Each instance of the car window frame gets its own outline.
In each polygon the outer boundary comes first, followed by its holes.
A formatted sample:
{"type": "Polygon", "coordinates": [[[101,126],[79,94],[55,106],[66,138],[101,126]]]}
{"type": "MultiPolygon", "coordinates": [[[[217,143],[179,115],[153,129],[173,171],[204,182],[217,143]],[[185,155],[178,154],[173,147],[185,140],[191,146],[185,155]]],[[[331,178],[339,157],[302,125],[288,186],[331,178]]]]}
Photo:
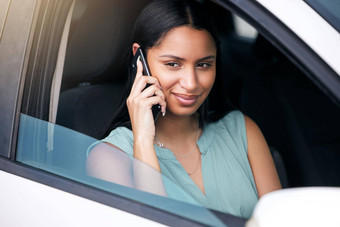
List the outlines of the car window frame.
{"type": "Polygon", "coordinates": [[[6,83],[0,83],[0,96],[1,116],[0,123],[1,127],[0,136],[0,144],[1,148],[0,152],[0,156],[6,157],[14,160],[15,154],[11,151],[15,150],[17,130],[18,128],[19,115],[18,108],[20,108],[22,93],[22,86],[23,84],[21,78],[25,75],[27,64],[26,60],[26,55],[29,51],[30,33],[32,21],[34,20],[36,0],[29,0],[21,4],[17,2],[11,2],[9,8],[8,7],[0,44],[0,72],[2,80],[6,80],[6,83]],[[12,58],[10,62],[6,61],[8,57],[12,58]]]}
{"type": "Polygon", "coordinates": [[[258,2],[249,0],[242,1],[234,0],[211,0],[217,4],[242,18],[250,24],[273,45],[279,50],[297,67],[322,91],[338,106],[340,106],[340,90],[338,89],[340,85],[339,75],[314,51],[299,37],[288,27],[273,14],[258,2]]]}
{"type": "Polygon", "coordinates": [[[318,2],[319,1],[311,0],[304,0],[304,2],[305,2],[309,5],[331,25],[339,32],[340,32],[340,18],[338,18],[332,14],[329,14],[329,13],[326,7],[318,2]]]}

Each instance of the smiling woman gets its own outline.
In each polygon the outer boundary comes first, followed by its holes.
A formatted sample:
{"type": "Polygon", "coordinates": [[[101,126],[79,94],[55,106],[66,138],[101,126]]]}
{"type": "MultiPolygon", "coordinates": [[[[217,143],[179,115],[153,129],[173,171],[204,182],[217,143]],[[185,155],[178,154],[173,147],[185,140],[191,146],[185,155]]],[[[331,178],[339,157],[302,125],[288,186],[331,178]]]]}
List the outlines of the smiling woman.
{"type": "MultiPolygon", "coordinates": [[[[164,94],[169,114],[180,115],[192,115],[202,104],[208,95],[214,83],[216,71],[216,47],[213,39],[209,33],[205,30],[199,30],[186,26],[183,26],[170,30],[159,46],[153,47],[148,50],[148,62],[153,76],[157,78],[164,94]]],[[[135,49],[138,44],[134,44],[134,51],[135,49]]],[[[163,121],[160,118],[158,122],[163,121]]]]}
{"type": "MultiPolygon", "coordinates": [[[[233,108],[224,97],[221,85],[219,42],[217,33],[206,10],[196,1],[164,0],[156,0],[147,6],[136,20],[129,61],[141,46],[145,51],[152,76],[143,76],[143,67],[141,62],[137,61],[137,74],[130,70],[128,82],[120,107],[113,119],[108,131],[108,135],[102,141],[123,151],[152,167],[178,184],[204,206],[243,217],[249,217],[259,197],[266,193],[281,188],[280,183],[266,142],[260,130],[252,120],[233,108]],[[154,119],[151,111],[152,105],[160,105],[164,115],[154,119]]],[[[153,175],[133,163],[130,168],[120,168],[119,160],[103,151],[103,145],[97,145],[90,151],[87,162],[87,171],[92,176],[134,187],[164,196],[172,194],[170,190],[160,177],[153,175]],[[120,172],[119,180],[110,173],[120,172]]]]}

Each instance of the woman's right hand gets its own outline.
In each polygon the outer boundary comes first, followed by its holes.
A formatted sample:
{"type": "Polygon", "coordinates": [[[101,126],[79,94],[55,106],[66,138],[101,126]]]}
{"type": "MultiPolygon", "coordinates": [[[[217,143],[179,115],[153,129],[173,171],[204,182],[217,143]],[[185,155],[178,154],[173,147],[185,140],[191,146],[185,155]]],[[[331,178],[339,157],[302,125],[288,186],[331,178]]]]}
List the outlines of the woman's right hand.
{"type": "Polygon", "coordinates": [[[166,106],[165,97],[157,78],[152,76],[143,76],[143,67],[141,62],[138,58],[137,63],[137,71],[135,79],[128,98],[126,102],[128,109],[134,136],[134,140],[142,140],[145,142],[149,142],[153,144],[155,133],[155,125],[152,112],[152,106],[159,104],[161,108],[162,113],[165,114],[166,106]],[[151,85],[145,88],[147,84],[151,85]]]}

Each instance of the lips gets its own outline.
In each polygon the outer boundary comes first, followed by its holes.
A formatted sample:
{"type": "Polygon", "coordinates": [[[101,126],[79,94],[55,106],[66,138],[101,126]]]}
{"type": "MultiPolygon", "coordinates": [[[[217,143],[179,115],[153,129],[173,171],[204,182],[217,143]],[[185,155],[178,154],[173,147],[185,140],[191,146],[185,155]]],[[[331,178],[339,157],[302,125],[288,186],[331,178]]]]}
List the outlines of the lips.
{"type": "Polygon", "coordinates": [[[181,105],[186,106],[190,106],[194,104],[195,104],[198,99],[199,95],[189,95],[174,93],[174,95],[177,100],[181,105]]]}

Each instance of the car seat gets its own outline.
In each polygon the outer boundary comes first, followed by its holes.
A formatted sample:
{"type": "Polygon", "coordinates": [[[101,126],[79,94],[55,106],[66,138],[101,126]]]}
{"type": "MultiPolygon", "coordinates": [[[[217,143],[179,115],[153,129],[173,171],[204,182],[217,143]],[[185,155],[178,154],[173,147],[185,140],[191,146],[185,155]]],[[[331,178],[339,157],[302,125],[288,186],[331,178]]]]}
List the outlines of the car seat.
{"type": "Polygon", "coordinates": [[[56,123],[99,139],[109,123],[111,117],[117,107],[124,86],[126,71],[122,65],[122,57],[124,53],[131,45],[130,38],[134,22],[142,8],[151,0],[141,0],[137,1],[129,0],[81,0],[76,2],[71,27],[66,56],[58,108],[56,123]]]}
{"type": "Polygon", "coordinates": [[[288,64],[282,63],[280,69],[274,78],[274,88],[276,92],[276,96],[285,120],[284,123],[289,140],[288,149],[291,160],[295,162],[294,166],[302,177],[300,184],[304,186],[340,186],[340,167],[339,163],[340,159],[340,135],[339,131],[340,125],[338,118],[340,115],[340,108],[309,79],[296,68],[288,64]]]}

